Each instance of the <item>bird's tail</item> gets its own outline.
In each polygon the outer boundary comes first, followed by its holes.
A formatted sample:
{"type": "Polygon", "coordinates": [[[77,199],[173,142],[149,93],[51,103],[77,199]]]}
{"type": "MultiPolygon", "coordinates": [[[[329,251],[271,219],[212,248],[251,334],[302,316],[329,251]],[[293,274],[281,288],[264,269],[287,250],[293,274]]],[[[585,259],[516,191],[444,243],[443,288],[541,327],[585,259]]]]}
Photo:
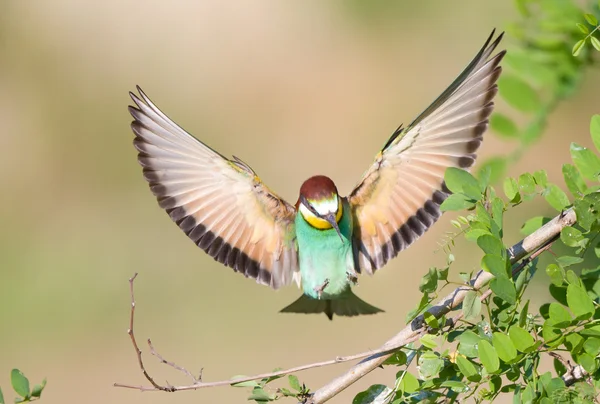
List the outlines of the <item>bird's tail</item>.
{"type": "Polygon", "coordinates": [[[350,289],[341,297],[333,300],[319,299],[314,299],[304,294],[290,305],[280,311],[284,313],[303,313],[307,314],[316,313],[325,313],[331,321],[334,315],[351,317],[351,316],[375,314],[384,311],[369,304],[358,297],[350,289]]]}

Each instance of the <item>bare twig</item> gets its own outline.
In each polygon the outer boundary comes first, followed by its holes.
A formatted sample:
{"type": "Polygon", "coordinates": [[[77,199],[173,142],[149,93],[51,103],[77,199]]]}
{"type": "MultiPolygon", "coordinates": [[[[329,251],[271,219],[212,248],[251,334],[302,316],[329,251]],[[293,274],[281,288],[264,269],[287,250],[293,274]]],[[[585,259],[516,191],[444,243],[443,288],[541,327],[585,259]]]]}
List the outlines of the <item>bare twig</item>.
{"type": "MultiPolygon", "coordinates": [[[[139,365],[142,372],[152,386],[133,385],[118,383],[114,383],[115,387],[134,389],[142,391],[164,391],[171,392],[229,385],[233,385],[244,382],[278,376],[282,376],[297,372],[314,368],[327,366],[362,359],[368,357],[376,357],[382,355],[387,355],[399,349],[402,346],[388,346],[384,348],[376,350],[372,350],[348,356],[339,356],[334,359],[299,366],[279,371],[232,379],[210,382],[202,382],[202,370],[198,379],[189,371],[173,362],[167,360],[155,350],[150,339],[147,341],[151,354],[158,358],[160,362],[165,364],[181,372],[192,379],[192,384],[175,386],[168,384],[163,386],[156,383],[146,370],[141,357],[142,352],[139,348],[133,332],[133,324],[135,307],[135,303],[133,291],[133,282],[137,276],[137,272],[133,277],[129,279],[131,296],[131,305],[130,324],[128,332],[137,355],[139,365]]],[[[410,339],[403,343],[403,345],[417,340],[427,331],[423,328],[410,339]]]]}
{"type": "MultiPolygon", "coordinates": [[[[527,256],[542,248],[557,237],[562,229],[575,223],[576,217],[574,210],[569,209],[556,217],[520,242],[508,249],[510,262],[514,264],[527,256]]],[[[389,355],[367,358],[351,368],[343,374],[316,391],[308,403],[313,404],[318,404],[326,402],[379,366],[387,359],[389,355]]],[[[438,319],[461,304],[466,294],[470,289],[462,287],[457,289],[444,298],[436,305],[427,311],[438,319]]],[[[423,321],[423,317],[419,317],[383,345],[381,349],[391,346],[401,346],[406,344],[408,340],[413,338],[415,331],[423,321]]],[[[494,278],[491,273],[480,271],[470,282],[473,289],[477,290],[489,283],[494,278]]]]}
{"type": "Polygon", "coordinates": [[[173,362],[168,361],[161,356],[154,348],[150,339],[147,340],[147,341],[151,354],[158,358],[161,362],[170,366],[183,373],[191,379],[194,384],[201,382],[202,372],[201,370],[198,378],[196,378],[191,372],[184,368],[178,365],[173,362]]]}
{"type": "Polygon", "coordinates": [[[145,369],[142,358],[142,352],[139,348],[134,334],[134,321],[135,309],[134,286],[134,282],[138,274],[137,272],[129,279],[131,306],[129,327],[127,332],[131,340],[137,356],[139,366],[142,372],[147,379],[155,388],[163,390],[153,379],[147,372],[145,369]]]}

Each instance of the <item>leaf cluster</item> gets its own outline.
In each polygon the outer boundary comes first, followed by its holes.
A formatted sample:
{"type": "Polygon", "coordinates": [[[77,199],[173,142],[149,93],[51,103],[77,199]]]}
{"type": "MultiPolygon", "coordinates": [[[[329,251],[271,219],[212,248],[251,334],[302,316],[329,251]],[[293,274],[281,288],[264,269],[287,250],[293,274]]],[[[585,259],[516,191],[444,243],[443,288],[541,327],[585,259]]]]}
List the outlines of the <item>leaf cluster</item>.
{"type": "MultiPolygon", "coordinates": [[[[425,313],[424,318],[431,331],[420,339],[419,344],[406,347],[387,361],[386,365],[399,367],[394,384],[390,387],[379,384],[356,396],[355,403],[383,403],[452,402],[469,399],[478,402],[492,401],[502,394],[512,394],[514,403],[552,403],[589,402],[600,392],[600,278],[600,244],[597,240],[600,228],[600,158],[596,152],[574,144],[570,148],[573,164],[563,165],[564,180],[573,197],[573,201],[555,184],[550,183],[544,171],[506,179],[503,184],[505,198],[501,197],[489,183],[489,176],[484,175],[478,179],[461,170],[448,169],[445,176],[446,184],[453,194],[441,207],[446,210],[471,210],[467,224],[461,224],[466,239],[477,244],[482,255],[480,267],[495,276],[489,285],[492,294],[486,294],[487,289],[473,289],[469,281],[474,274],[461,274],[462,288],[467,292],[461,308],[439,319],[427,313],[429,295],[449,283],[447,271],[431,269],[420,284],[424,299],[414,313],[425,313]],[[578,221],[576,226],[565,227],[556,243],[561,253],[555,255],[545,271],[550,281],[549,290],[553,300],[533,310],[524,294],[539,265],[537,257],[512,265],[503,241],[503,222],[505,214],[516,205],[532,202],[541,197],[559,212],[570,207],[575,210],[578,221]],[[581,366],[588,376],[585,380],[575,381],[567,378],[574,366],[581,366]],[[554,372],[541,372],[540,363],[546,355],[554,361],[554,372]]],[[[600,114],[592,118],[590,129],[593,142],[600,152],[600,114]]],[[[535,218],[526,222],[522,229],[523,233],[531,233],[546,222],[545,218],[535,218]]]]}
{"type": "MultiPolygon", "coordinates": [[[[33,401],[39,399],[46,385],[46,379],[43,380],[41,384],[37,384],[32,388],[30,388],[30,383],[27,377],[18,369],[12,369],[11,374],[11,382],[13,390],[19,396],[14,399],[14,403],[21,403],[33,401]]],[[[0,404],[5,404],[4,396],[0,388],[0,404]]]]}

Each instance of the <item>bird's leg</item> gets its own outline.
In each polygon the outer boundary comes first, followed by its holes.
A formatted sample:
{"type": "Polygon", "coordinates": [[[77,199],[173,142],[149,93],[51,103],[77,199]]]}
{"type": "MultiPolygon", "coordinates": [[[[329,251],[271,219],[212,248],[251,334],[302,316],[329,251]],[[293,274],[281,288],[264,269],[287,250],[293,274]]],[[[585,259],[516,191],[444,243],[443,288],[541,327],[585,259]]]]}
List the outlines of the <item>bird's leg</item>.
{"type": "Polygon", "coordinates": [[[324,290],[328,285],[330,282],[331,281],[327,278],[321,285],[314,288],[314,290],[317,294],[319,299],[320,299],[324,290]]]}
{"type": "Polygon", "coordinates": [[[354,271],[350,271],[352,272],[347,272],[347,277],[349,282],[350,281],[353,285],[357,285],[358,283],[358,277],[356,272],[354,271]]]}

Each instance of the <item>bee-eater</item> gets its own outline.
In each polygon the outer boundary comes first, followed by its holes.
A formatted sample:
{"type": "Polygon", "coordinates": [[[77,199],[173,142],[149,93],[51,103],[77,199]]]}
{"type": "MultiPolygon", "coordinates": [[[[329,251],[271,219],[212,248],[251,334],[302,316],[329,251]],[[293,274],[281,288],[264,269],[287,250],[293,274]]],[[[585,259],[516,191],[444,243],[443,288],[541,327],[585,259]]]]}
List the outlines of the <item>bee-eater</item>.
{"type": "Polygon", "coordinates": [[[222,264],[275,289],[295,281],[305,293],[281,312],[325,313],[327,317],[372,314],[382,311],[358,298],[351,290],[359,273],[372,274],[419,238],[441,216],[440,205],[450,194],[444,183],[445,170],[450,167],[468,169],[473,164],[491,113],[504,51],[493,54],[503,35],[494,39],[493,31],[482,49],[448,88],[406,128],[400,126],[391,136],[349,196],[342,198],[332,180],[322,175],[311,177],[302,184],[296,205],[289,204],[266,186],[250,166],[237,157],[227,158],[192,136],[170,119],[138,88],[139,96],[130,93],[136,107],[129,106],[138,156],[144,175],[160,205],[194,243],[222,264]]]}

